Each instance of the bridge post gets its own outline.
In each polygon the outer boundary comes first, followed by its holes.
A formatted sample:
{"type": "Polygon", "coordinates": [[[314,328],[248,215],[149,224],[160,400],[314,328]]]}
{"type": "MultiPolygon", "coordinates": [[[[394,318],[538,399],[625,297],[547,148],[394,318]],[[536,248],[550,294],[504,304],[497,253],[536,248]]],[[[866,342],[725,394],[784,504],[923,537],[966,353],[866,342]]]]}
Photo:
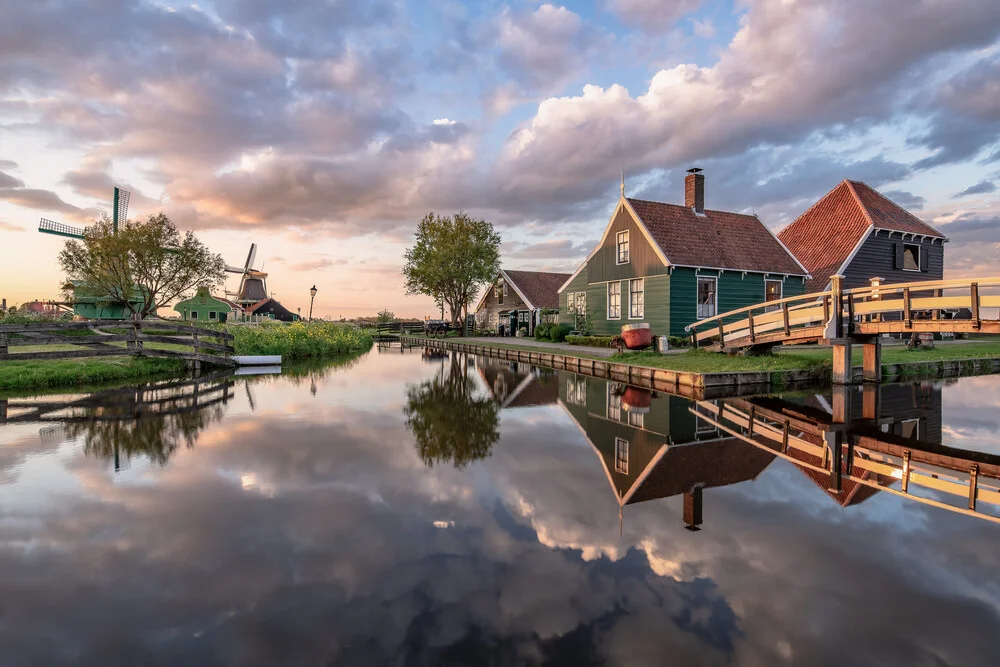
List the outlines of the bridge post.
{"type": "Polygon", "coordinates": [[[881,387],[878,385],[867,383],[863,387],[862,417],[866,420],[871,420],[877,422],[880,418],[880,401],[881,387]]]}
{"type": "Polygon", "coordinates": [[[833,359],[833,383],[836,385],[850,385],[853,381],[852,362],[851,364],[852,349],[851,340],[848,338],[831,339],[833,359]]]}
{"type": "Polygon", "coordinates": [[[842,385],[833,387],[832,402],[832,420],[834,424],[842,427],[833,429],[824,434],[824,441],[830,452],[830,476],[828,490],[838,493],[842,490],[842,474],[843,446],[847,433],[847,429],[853,421],[852,402],[854,391],[850,386],[842,385]]]}
{"type": "Polygon", "coordinates": [[[684,493],[683,508],[683,519],[686,529],[694,531],[698,531],[703,522],[703,487],[697,484],[688,491],[684,493]]]}
{"type": "Polygon", "coordinates": [[[882,379],[881,356],[881,339],[878,335],[864,342],[863,347],[863,381],[866,383],[880,383],[882,379]]]}
{"type": "Polygon", "coordinates": [[[8,401],[5,399],[0,399],[0,424],[5,423],[8,417],[8,401]]]}

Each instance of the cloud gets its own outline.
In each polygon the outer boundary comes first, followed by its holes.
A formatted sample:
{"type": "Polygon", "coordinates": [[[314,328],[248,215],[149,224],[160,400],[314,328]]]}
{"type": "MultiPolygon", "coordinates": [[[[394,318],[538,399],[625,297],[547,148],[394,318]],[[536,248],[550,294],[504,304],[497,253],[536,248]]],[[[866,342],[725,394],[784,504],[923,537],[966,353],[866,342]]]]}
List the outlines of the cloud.
{"type": "Polygon", "coordinates": [[[18,232],[25,231],[20,227],[0,220],[0,231],[13,232],[18,232]]]}
{"type": "Polygon", "coordinates": [[[580,261],[590,252],[597,243],[597,239],[575,243],[569,239],[552,239],[538,242],[517,242],[505,243],[503,248],[505,258],[522,259],[570,259],[580,261]]]}
{"type": "Polygon", "coordinates": [[[606,0],[608,9],[614,13],[620,21],[628,25],[634,26],[648,32],[659,31],[672,26],[683,16],[696,10],[701,4],[701,0],[606,0]]]}
{"type": "Polygon", "coordinates": [[[986,194],[995,192],[997,189],[995,184],[990,181],[982,181],[978,183],[970,186],[964,190],[956,194],[954,198],[977,194],[986,194]]]}
{"type": "Polygon", "coordinates": [[[919,210],[923,209],[926,203],[926,198],[907,191],[897,190],[891,190],[881,193],[885,196],[902,207],[909,210],[919,210]]]}
{"type": "Polygon", "coordinates": [[[22,180],[0,171],[0,189],[20,188],[24,187],[24,181],[22,180]]]}
{"type": "Polygon", "coordinates": [[[5,201],[22,207],[46,211],[53,211],[72,214],[80,213],[81,209],[64,201],[55,193],[49,190],[19,187],[12,188],[0,188],[0,201],[5,201]]]}
{"type": "Polygon", "coordinates": [[[290,269],[297,271],[313,271],[326,268],[348,264],[348,261],[344,259],[322,258],[321,259],[311,260],[290,265],[290,269]]]}

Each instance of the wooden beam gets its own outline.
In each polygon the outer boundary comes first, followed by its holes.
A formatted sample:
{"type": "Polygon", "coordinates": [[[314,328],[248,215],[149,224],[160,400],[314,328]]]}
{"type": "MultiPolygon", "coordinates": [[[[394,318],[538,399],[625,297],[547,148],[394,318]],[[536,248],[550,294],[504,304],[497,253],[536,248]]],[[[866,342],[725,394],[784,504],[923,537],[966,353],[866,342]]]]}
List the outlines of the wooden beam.
{"type": "Polygon", "coordinates": [[[783,325],[784,333],[786,336],[790,335],[790,327],[788,306],[787,302],[781,305],[782,311],[783,325]]]}
{"type": "Polygon", "coordinates": [[[974,329],[979,329],[980,323],[980,300],[979,296],[978,283],[972,282],[970,286],[972,321],[974,329]]]}

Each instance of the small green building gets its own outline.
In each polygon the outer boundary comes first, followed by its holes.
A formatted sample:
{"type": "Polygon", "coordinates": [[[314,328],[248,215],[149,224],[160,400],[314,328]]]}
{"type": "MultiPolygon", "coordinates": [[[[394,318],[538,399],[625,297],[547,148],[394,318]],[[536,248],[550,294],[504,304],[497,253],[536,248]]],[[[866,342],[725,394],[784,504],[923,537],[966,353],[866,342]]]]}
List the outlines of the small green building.
{"type": "MultiPolygon", "coordinates": [[[[121,300],[113,298],[94,289],[82,280],[71,280],[62,287],[65,292],[72,293],[73,311],[74,315],[88,319],[129,319],[131,312],[121,300]]],[[[139,287],[135,287],[129,301],[138,309],[143,304],[143,297],[139,287]]]]}
{"type": "Polygon", "coordinates": [[[685,205],[681,205],[626,198],[623,190],[600,243],[559,291],[559,320],[579,329],[583,312],[589,314],[593,333],[603,335],[619,334],[622,325],[643,322],[649,323],[654,335],[686,336],[685,327],[696,321],[755,304],[804,294],[808,272],[757,216],[704,208],[704,176],[694,170],[685,180],[685,205]]]}
{"type": "Polygon", "coordinates": [[[225,322],[231,313],[238,310],[238,306],[229,300],[217,297],[211,295],[208,287],[199,287],[195,295],[179,302],[174,306],[174,310],[181,314],[182,319],[187,320],[212,322],[216,321],[225,322]]]}

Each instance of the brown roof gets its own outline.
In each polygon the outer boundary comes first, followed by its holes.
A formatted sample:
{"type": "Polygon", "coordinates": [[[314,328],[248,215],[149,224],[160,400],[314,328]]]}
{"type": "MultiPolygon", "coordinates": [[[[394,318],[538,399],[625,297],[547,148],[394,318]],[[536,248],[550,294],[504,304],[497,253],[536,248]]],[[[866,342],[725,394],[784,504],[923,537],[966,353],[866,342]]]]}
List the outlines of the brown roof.
{"type": "Polygon", "coordinates": [[[698,483],[708,488],[720,487],[755,479],[774,459],[776,455],[745,443],[737,438],[727,438],[721,440],[670,446],[655,468],[630,498],[627,504],[632,504],[677,495],[688,491],[698,483]]]}
{"type": "Polygon", "coordinates": [[[558,308],[559,303],[558,292],[559,288],[570,278],[571,274],[513,270],[503,270],[503,272],[534,308],[558,308]]]}
{"type": "Polygon", "coordinates": [[[779,238],[808,270],[812,276],[807,286],[810,291],[822,291],[828,283],[830,276],[836,274],[860,241],[874,228],[944,238],[942,234],[864,183],[844,180],[778,234],[779,238]]]}
{"type": "Polygon", "coordinates": [[[756,216],[722,211],[705,210],[703,216],[684,206],[629,198],[628,202],[650,233],[670,263],[676,265],[801,275],[806,273],[793,257],[756,216]]]}

